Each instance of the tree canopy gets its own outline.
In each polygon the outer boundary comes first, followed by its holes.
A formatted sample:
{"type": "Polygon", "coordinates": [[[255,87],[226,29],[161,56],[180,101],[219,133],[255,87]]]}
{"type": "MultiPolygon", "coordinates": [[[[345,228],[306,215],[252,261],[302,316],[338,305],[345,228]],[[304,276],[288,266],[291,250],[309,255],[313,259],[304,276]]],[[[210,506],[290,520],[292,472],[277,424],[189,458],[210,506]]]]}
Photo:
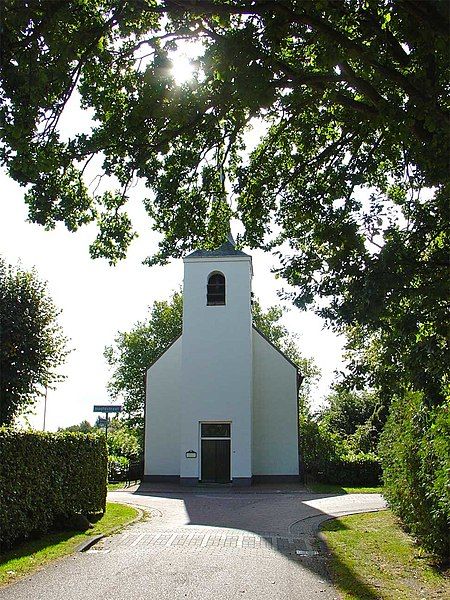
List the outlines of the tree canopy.
{"type": "Polygon", "coordinates": [[[449,252],[449,3],[445,0],[279,0],[37,0],[26,2],[6,0],[2,15],[1,158],[13,178],[27,188],[30,219],[49,228],[61,220],[71,230],[95,220],[100,231],[90,253],[115,261],[123,257],[135,233],[125,208],[131,185],[140,178],[150,190],[144,203],[157,231],[164,233],[158,254],[148,259],[149,265],[178,255],[195,246],[215,246],[221,241],[231,216],[239,218],[246,228],[241,243],[279,251],[281,275],[294,285],[293,301],[302,308],[315,304],[319,313],[340,329],[358,324],[362,340],[377,339],[387,358],[405,371],[404,384],[424,391],[433,402],[442,398],[448,381],[434,370],[436,362],[448,366],[449,252]],[[62,112],[75,90],[93,117],[93,129],[68,138],[58,129],[62,112]],[[171,52],[190,40],[199,43],[193,79],[177,86],[172,73],[171,52]],[[255,149],[247,148],[246,130],[254,122],[263,123],[264,134],[255,149]],[[97,194],[97,178],[90,186],[87,176],[93,165],[110,178],[107,191],[97,194]],[[226,203],[224,185],[231,201],[226,203]]]}
{"type": "Polygon", "coordinates": [[[366,391],[357,393],[351,393],[341,390],[334,390],[327,398],[327,405],[322,411],[319,419],[333,431],[345,435],[350,435],[355,433],[359,426],[366,424],[373,415],[376,409],[378,401],[375,393],[366,391]]]}
{"type": "Polygon", "coordinates": [[[57,432],[66,432],[87,433],[91,433],[99,431],[96,427],[91,425],[88,420],[83,420],[80,424],[76,424],[66,427],[59,427],[57,432]]]}
{"type": "Polygon", "coordinates": [[[68,353],[67,341],[57,320],[60,311],[55,306],[46,289],[46,284],[39,280],[35,271],[28,272],[20,268],[14,268],[0,259],[0,425],[11,425],[15,418],[29,409],[45,391],[63,378],[58,369],[63,364],[68,353]]]}
{"type": "MultiPolygon", "coordinates": [[[[145,376],[148,368],[182,332],[182,294],[177,292],[167,301],[156,301],[150,308],[148,317],[145,321],[136,323],[129,332],[119,332],[116,336],[113,344],[105,348],[104,355],[108,364],[113,369],[108,388],[111,396],[123,400],[124,413],[128,413],[127,420],[131,426],[136,425],[142,428],[145,397],[145,376]]],[[[272,343],[283,352],[298,366],[304,380],[300,390],[303,400],[307,399],[311,385],[318,376],[319,372],[313,361],[302,356],[296,344],[296,340],[280,322],[284,310],[278,307],[271,307],[265,312],[257,301],[253,301],[252,308],[253,322],[272,343]]]]}

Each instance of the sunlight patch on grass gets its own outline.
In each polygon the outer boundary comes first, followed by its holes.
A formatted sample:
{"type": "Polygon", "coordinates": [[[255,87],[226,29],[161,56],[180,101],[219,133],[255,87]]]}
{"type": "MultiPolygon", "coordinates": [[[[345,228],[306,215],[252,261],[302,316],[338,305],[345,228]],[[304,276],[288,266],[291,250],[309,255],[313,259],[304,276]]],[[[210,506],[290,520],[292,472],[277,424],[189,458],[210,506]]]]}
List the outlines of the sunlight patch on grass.
{"type": "Polygon", "coordinates": [[[420,555],[420,551],[414,544],[411,538],[400,529],[396,519],[389,510],[380,512],[352,515],[324,523],[322,529],[332,556],[332,572],[334,582],[345,600],[432,600],[440,598],[450,597],[450,580],[447,573],[440,573],[426,557],[420,555]]]}
{"type": "Polygon", "coordinates": [[[130,522],[139,514],[135,508],[117,503],[107,503],[106,513],[94,523],[94,528],[84,532],[65,531],[47,534],[38,539],[32,540],[24,543],[7,552],[0,554],[0,585],[6,584],[19,577],[29,574],[53,560],[67,555],[75,551],[78,546],[92,536],[102,534],[107,535],[130,522]]]}

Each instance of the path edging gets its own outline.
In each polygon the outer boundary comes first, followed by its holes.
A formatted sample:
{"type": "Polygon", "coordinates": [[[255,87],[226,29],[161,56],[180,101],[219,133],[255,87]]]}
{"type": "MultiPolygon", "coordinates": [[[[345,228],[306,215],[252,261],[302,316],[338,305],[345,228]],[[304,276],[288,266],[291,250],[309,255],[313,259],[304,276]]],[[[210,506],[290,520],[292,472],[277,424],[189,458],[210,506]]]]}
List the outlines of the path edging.
{"type": "Polygon", "coordinates": [[[100,534],[92,536],[83,542],[76,548],[76,552],[84,552],[88,550],[99,541],[104,538],[108,536],[112,535],[116,533],[123,528],[127,527],[134,524],[139,521],[144,517],[146,511],[136,506],[129,504],[131,506],[139,513],[134,518],[125,524],[119,525],[111,530],[108,534],[100,534]]]}
{"type": "Polygon", "coordinates": [[[92,536],[83,542],[76,548],[76,552],[85,552],[101,539],[102,539],[106,536],[103,534],[97,534],[99,535],[92,536]]]}

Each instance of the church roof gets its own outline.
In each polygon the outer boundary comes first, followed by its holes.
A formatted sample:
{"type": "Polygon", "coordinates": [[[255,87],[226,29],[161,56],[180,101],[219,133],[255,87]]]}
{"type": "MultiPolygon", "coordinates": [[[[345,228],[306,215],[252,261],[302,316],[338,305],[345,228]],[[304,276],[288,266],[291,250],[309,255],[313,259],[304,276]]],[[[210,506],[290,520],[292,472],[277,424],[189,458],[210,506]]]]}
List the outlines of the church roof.
{"type": "Polygon", "coordinates": [[[227,239],[221,246],[216,249],[212,250],[208,250],[198,249],[189,254],[184,258],[211,258],[229,256],[234,256],[249,257],[249,255],[237,249],[234,244],[230,239],[227,239]]]}

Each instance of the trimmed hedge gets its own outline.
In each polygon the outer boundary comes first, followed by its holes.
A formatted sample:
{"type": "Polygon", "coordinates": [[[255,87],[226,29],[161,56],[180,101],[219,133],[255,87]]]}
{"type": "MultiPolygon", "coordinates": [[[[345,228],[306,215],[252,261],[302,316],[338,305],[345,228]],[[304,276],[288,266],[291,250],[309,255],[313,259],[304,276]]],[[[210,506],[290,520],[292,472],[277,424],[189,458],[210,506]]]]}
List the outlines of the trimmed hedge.
{"type": "Polygon", "coordinates": [[[318,464],[312,469],[310,473],[317,481],[326,483],[342,485],[367,486],[378,486],[381,482],[381,469],[380,460],[375,455],[361,453],[359,454],[343,456],[339,458],[331,460],[327,462],[318,464]]]}
{"type": "Polygon", "coordinates": [[[402,521],[406,530],[412,534],[424,549],[448,562],[450,553],[450,402],[437,407],[429,407],[421,393],[410,392],[392,402],[388,420],[380,440],[380,451],[383,469],[384,493],[392,510],[402,521]]]}
{"type": "Polygon", "coordinates": [[[350,445],[346,437],[329,430],[326,425],[314,421],[308,416],[302,416],[300,423],[300,456],[304,474],[308,478],[320,482],[343,485],[358,485],[375,486],[380,484],[381,478],[381,467],[379,457],[372,452],[355,451],[350,445]]]}
{"type": "Polygon", "coordinates": [[[57,522],[77,513],[88,514],[105,511],[107,485],[107,451],[104,437],[93,434],[69,433],[48,433],[17,431],[6,428],[0,428],[0,548],[5,549],[17,542],[46,532],[57,522]]]}

